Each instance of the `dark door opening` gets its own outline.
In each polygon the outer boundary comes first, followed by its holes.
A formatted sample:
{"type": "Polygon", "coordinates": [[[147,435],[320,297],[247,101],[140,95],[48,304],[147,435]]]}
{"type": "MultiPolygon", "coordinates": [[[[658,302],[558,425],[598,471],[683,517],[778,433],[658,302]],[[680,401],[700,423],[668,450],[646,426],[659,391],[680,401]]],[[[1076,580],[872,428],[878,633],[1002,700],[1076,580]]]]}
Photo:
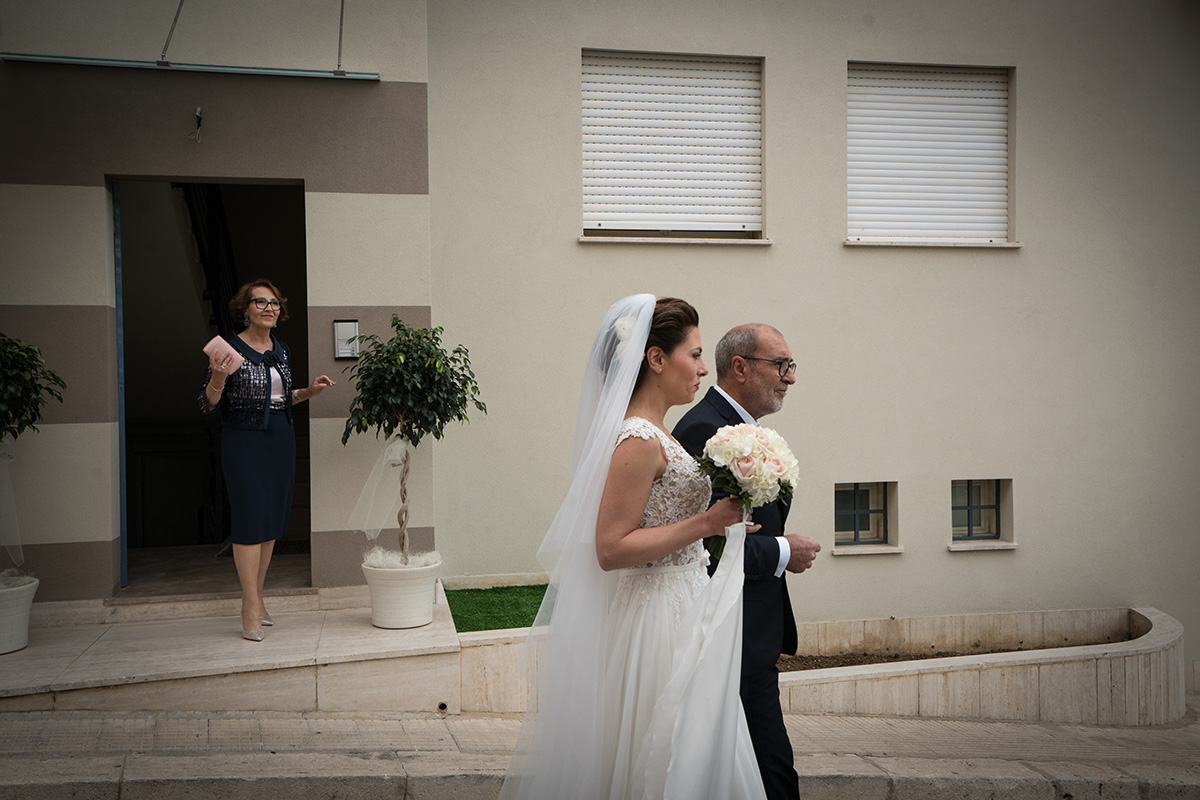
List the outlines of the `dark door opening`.
{"type": "MultiPolygon", "coordinates": [[[[288,298],[290,317],[279,326],[278,336],[290,346],[297,386],[307,382],[308,353],[304,207],[303,186],[124,180],[119,182],[121,295],[124,378],[125,514],[124,545],[128,562],[128,593],[137,595],[186,594],[238,591],[236,575],[228,554],[229,519],[220,467],[218,415],[201,414],[199,396],[207,361],[199,348],[216,333],[231,333],[227,301],[243,282],[266,276],[288,298]]],[[[310,585],[309,546],[311,529],[307,406],[299,403],[294,412],[297,441],[296,489],[289,530],[277,545],[268,584],[285,583],[287,588],[310,585]]]]}

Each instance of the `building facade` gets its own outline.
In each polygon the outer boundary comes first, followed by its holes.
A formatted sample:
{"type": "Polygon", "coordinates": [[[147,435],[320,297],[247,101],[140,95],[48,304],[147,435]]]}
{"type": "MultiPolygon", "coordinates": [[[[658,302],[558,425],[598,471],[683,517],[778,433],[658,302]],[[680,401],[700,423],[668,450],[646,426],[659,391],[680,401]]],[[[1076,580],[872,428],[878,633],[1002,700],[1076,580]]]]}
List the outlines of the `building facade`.
{"type": "MultiPolygon", "coordinates": [[[[782,330],[800,367],[783,410],[766,421],[788,438],[802,465],[788,530],[814,536],[824,549],[813,570],[790,580],[798,618],[810,621],[1043,609],[1154,605],[1194,629],[1200,627],[1199,557],[1191,527],[1200,510],[1200,364],[1197,118],[1200,10],[1185,0],[962,3],[951,0],[550,3],[546,0],[303,2],[272,10],[242,4],[0,2],[0,259],[0,331],[36,344],[69,384],[64,404],[49,407],[40,433],[19,440],[13,474],[29,569],[43,578],[40,603],[110,597],[121,582],[121,551],[130,545],[130,509],[155,507],[152,476],[188,470],[169,458],[204,432],[177,432],[194,407],[216,295],[187,236],[199,230],[188,186],[219,184],[241,278],[271,272],[294,305],[280,333],[305,358],[301,375],[336,374],[331,322],[355,318],[363,332],[386,334],[389,315],[444,327],[446,342],[467,344],[489,413],[416,450],[411,526],[445,555],[445,575],[485,583],[537,579],[536,549],[566,487],[576,398],[593,329],[612,300],[638,291],[685,297],[699,309],[707,352],[731,325],[761,320],[782,330]],[[145,458],[140,501],[122,483],[132,451],[145,458]]],[[[352,390],[345,381],[307,408],[306,524],[314,587],[356,583],[361,537],[347,521],[380,446],[370,435],[339,442],[352,390]]],[[[1189,688],[1196,691],[1200,644],[1189,644],[1189,688]]]]}

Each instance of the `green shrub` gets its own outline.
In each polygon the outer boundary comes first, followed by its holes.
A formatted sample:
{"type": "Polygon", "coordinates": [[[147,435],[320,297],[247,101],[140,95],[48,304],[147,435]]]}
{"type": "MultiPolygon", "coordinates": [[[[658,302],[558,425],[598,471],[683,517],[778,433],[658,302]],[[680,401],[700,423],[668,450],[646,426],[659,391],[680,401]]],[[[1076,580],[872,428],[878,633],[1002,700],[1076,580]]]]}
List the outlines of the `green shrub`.
{"type": "Polygon", "coordinates": [[[7,437],[14,441],[26,429],[37,431],[36,423],[40,420],[43,406],[47,404],[47,396],[62,402],[61,389],[65,389],[65,383],[57,374],[47,368],[38,348],[0,333],[0,439],[7,437]]]}

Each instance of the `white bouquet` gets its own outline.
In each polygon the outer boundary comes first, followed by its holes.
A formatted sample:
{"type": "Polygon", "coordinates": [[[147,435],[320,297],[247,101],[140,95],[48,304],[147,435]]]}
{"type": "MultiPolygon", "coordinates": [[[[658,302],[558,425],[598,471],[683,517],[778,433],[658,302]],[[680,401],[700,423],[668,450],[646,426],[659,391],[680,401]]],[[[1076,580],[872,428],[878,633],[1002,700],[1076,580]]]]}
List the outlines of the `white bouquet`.
{"type": "MultiPolygon", "coordinates": [[[[791,499],[798,477],[798,462],[784,439],[772,429],[743,423],[720,428],[706,443],[698,463],[702,472],[710,477],[714,492],[722,492],[739,498],[744,515],[748,515],[752,509],[780,499],[791,499]]],[[[724,537],[715,537],[709,548],[713,556],[719,558],[724,545],[724,537]]]]}

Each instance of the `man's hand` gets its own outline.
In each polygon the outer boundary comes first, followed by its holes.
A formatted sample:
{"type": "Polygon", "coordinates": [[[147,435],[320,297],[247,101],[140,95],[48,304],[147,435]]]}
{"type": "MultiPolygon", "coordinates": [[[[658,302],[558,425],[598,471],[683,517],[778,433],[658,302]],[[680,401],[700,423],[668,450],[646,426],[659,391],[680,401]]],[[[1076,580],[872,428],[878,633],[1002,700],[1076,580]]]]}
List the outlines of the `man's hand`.
{"type": "Polygon", "coordinates": [[[785,570],[793,573],[802,573],[812,565],[816,555],[821,549],[819,543],[809,537],[796,534],[789,534],[784,537],[788,543],[792,554],[785,570]]]}

